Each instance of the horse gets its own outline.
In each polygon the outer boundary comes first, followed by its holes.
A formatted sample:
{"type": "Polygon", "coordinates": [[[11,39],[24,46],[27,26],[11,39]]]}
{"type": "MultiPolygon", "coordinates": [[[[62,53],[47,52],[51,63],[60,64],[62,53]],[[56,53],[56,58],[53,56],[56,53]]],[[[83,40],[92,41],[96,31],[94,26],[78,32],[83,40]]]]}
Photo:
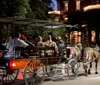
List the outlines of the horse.
{"type": "Polygon", "coordinates": [[[70,54],[71,56],[69,57],[75,58],[77,58],[75,59],[79,62],[82,62],[83,64],[84,71],[84,75],[87,76],[89,74],[91,74],[92,63],[94,60],[95,64],[95,74],[98,74],[97,69],[97,67],[99,59],[100,54],[99,51],[99,49],[100,51],[99,46],[96,45],[95,47],[85,47],[83,48],[82,44],[79,43],[75,45],[75,46],[71,48],[72,52],[70,54]],[[88,64],[89,65],[90,65],[88,70],[87,67],[88,69],[88,64]]]}
{"type": "Polygon", "coordinates": [[[100,57],[98,56],[100,56],[99,49],[100,51],[99,46],[97,47],[95,46],[94,48],[90,47],[87,47],[83,49],[83,56],[82,54],[83,58],[82,62],[83,60],[83,65],[85,72],[85,76],[88,76],[86,75],[91,74],[92,62],[95,62],[95,74],[98,74],[97,69],[98,62],[100,57]],[[88,64],[90,64],[89,70],[88,68],[88,64]]]}
{"type": "Polygon", "coordinates": [[[78,61],[80,61],[81,57],[82,49],[82,45],[80,43],[76,44],[76,45],[72,47],[68,46],[66,50],[67,53],[67,57],[71,58],[69,59],[73,58],[77,60],[78,61]]]}
{"type": "Polygon", "coordinates": [[[99,51],[99,49],[100,51],[99,46],[96,45],[95,47],[86,47],[82,48],[84,47],[80,44],[76,44],[74,48],[74,53],[73,53],[77,58],[79,62],[80,60],[83,64],[84,71],[84,75],[87,76],[89,74],[91,74],[92,63],[94,60],[95,64],[95,74],[98,74],[97,69],[97,67],[99,59],[100,54],[99,51]],[[88,64],[89,65],[90,65],[88,70],[87,67],[88,69],[88,64]]]}

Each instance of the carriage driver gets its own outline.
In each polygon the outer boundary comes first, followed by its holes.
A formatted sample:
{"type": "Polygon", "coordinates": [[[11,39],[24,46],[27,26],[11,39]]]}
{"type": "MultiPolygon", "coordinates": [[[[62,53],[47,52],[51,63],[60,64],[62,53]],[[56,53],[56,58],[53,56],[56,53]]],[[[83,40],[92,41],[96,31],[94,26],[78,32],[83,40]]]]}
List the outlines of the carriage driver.
{"type": "Polygon", "coordinates": [[[75,50],[74,48],[73,51],[75,55],[76,56],[78,61],[81,61],[83,58],[82,54],[83,52],[83,48],[81,43],[77,43],[75,46],[75,50]]]}
{"type": "Polygon", "coordinates": [[[63,48],[65,47],[65,43],[59,35],[57,38],[57,39],[56,43],[58,47],[59,53],[60,56],[62,53],[63,48]]]}
{"type": "Polygon", "coordinates": [[[8,41],[7,46],[8,51],[7,52],[4,57],[9,58],[13,56],[14,54],[14,48],[16,47],[20,47],[25,48],[29,45],[23,40],[19,39],[19,34],[17,33],[16,32],[14,38],[8,41]]]}

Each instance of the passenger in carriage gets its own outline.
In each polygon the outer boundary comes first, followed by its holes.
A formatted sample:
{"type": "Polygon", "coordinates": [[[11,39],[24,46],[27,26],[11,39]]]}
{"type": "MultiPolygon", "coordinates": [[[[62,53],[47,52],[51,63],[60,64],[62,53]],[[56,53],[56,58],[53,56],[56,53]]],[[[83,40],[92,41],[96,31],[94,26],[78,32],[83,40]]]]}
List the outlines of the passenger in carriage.
{"type": "Polygon", "coordinates": [[[44,44],[44,43],[41,36],[38,36],[38,39],[37,46],[39,46],[37,54],[41,57],[45,57],[44,48],[43,50],[44,44]]]}
{"type": "Polygon", "coordinates": [[[2,62],[2,58],[3,59],[6,48],[7,47],[3,44],[1,43],[4,43],[2,38],[0,38],[0,59],[2,62]]]}
{"type": "Polygon", "coordinates": [[[38,36],[38,40],[39,39],[37,43],[37,46],[44,46],[44,43],[41,36],[38,36]]]}
{"type": "Polygon", "coordinates": [[[58,36],[57,39],[56,43],[58,47],[59,55],[61,55],[62,51],[63,47],[64,49],[65,43],[61,38],[62,37],[58,36]]]}
{"type": "Polygon", "coordinates": [[[57,56],[58,52],[58,48],[56,42],[55,42],[52,40],[52,36],[50,35],[48,35],[48,40],[44,42],[44,46],[51,48],[51,50],[46,50],[46,56],[53,56],[51,55],[57,56]]]}
{"type": "Polygon", "coordinates": [[[2,61],[4,54],[4,53],[1,49],[0,51],[0,63],[2,61]]]}
{"type": "Polygon", "coordinates": [[[19,39],[26,41],[26,35],[25,37],[24,33],[19,33],[19,39]]]}
{"type": "Polygon", "coordinates": [[[2,51],[6,50],[6,44],[4,39],[0,38],[0,50],[2,50],[2,51]]]}
{"type": "Polygon", "coordinates": [[[7,46],[8,51],[7,52],[5,56],[3,57],[8,58],[15,56],[14,55],[14,48],[18,47],[23,48],[23,49],[27,47],[29,45],[23,40],[19,39],[19,34],[17,33],[15,33],[15,35],[12,39],[8,41],[7,46]]]}

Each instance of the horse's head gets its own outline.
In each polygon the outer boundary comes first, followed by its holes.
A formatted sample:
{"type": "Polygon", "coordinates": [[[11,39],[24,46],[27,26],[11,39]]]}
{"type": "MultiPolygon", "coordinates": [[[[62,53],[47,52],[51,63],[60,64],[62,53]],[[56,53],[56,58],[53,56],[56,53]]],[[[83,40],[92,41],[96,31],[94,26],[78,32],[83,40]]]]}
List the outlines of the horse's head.
{"type": "Polygon", "coordinates": [[[83,48],[81,43],[78,43],[78,45],[77,43],[75,47],[79,49],[80,50],[84,49],[83,48]]]}

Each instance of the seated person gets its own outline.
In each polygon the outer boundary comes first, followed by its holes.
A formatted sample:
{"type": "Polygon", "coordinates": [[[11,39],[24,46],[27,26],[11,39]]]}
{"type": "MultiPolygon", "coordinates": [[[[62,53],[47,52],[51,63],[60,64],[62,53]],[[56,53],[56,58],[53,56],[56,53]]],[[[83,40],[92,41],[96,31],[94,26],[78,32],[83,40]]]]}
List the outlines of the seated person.
{"type": "Polygon", "coordinates": [[[4,57],[5,51],[7,50],[5,45],[4,44],[3,45],[4,41],[1,37],[0,40],[0,59],[1,61],[4,57]]]}
{"type": "Polygon", "coordinates": [[[56,44],[52,39],[51,35],[48,35],[48,40],[44,42],[44,45],[50,48],[51,48],[51,50],[46,50],[46,54],[49,56],[53,55],[54,54],[55,56],[55,53],[58,53],[58,48],[56,44]],[[55,49],[52,49],[53,47],[55,49]]]}
{"type": "Polygon", "coordinates": [[[19,33],[19,39],[26,41],[26,36],[23,34],[19,33]]]}
{"type": "Polygon", "coordinates": [[[40,36],[38,36],[39,40],[37,43],[37,45],[38,49],[37,47],[38,51],[37,49],[38,53],[37,53],[40,57],[44,57],[45,56],[44,49],[42,49],[44,46],[44,42],[42,41],[42,37],[40,36]],[[39,47],[38,48],[38,46],[39,46],[39,47]]]}
{"type": "Polygon", "coordinates": [[[8,41],[7,46],[8,51],[4,57],[9,58],[14,56],[14,51],[15,47],[19,47],[26,48],[28,45],[26,42],[18,38],[19,37],[18,33],[15,33],[15,37],[12,39],[8,41]]]}
{"type": "Polygon", "coordinates": [[[0,44],[0,50],[5,51],[6,49],[7,51],[6,46],[1,43],[0,44]]]}
{"type": "Polygon", "coordinates": [[[42,37],[40,36],[38,36],[39,40],[37,43],[37,46],[44,46],[44,42],[42,41],[42,37]]]}
{"type": "Polygon", "coordinates": [[[63,47],[64,49],[65,43],[61,38],[59,35],[57,38],[57,42],[56,43],[58,47],[59,55],[61,55],[62,51],[63,47]]]}
{"type": "Polygon", "coordinates": [[[2,60],[4,55],[4,53],[1,49],[0,51],[0,60],[2,60]]]}

